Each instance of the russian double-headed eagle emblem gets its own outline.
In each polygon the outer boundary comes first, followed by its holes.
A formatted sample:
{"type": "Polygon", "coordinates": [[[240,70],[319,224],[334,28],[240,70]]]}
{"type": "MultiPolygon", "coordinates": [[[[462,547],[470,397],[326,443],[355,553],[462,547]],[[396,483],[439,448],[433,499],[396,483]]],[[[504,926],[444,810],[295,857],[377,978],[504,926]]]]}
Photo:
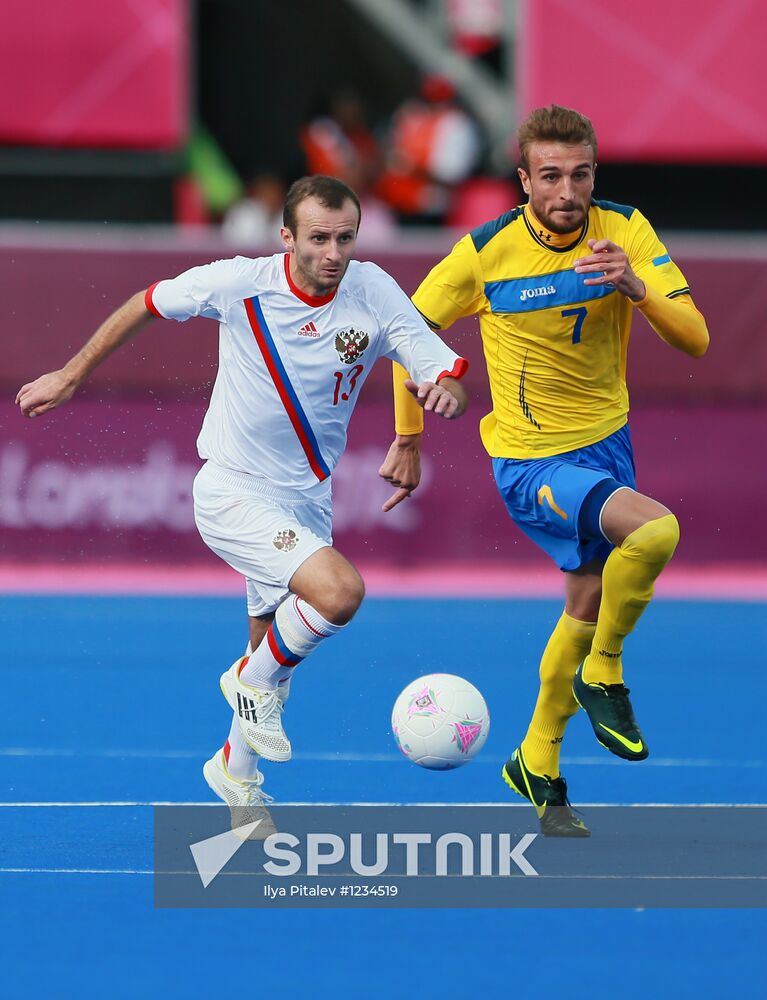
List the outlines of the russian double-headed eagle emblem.
{"type": "Polygon", "coordinates": [[[358,361],[369,345],[369,336],[366,332],[350,328],[336,333],[335,348],[341,361],[347,365],[351,365],[358,361]]]}
{"type": "Polygon", "coordinates": [[[273,540],[273,546],[279,550],[289,552],[296,548],[299,539],[296,532],[291,529],[286,529],[278,533],[273,540]]]}

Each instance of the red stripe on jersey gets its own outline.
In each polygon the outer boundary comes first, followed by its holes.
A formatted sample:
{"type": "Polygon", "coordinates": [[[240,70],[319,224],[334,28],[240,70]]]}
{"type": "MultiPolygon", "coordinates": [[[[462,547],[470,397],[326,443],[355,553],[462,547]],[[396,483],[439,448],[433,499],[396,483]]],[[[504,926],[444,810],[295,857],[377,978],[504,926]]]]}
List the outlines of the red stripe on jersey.
{"type": "Polygon", "coordinates": [[[164,318],[154,304],[152,296],[155,289],[159,283],[159,281],[154,283],[146,289],[144,299],[147,310],[157,317],[160,318],[164,318]]]}
{"type": "Polygon", "coordinates": [[[291,278],[289,260],[289,254],[284,254],[284,267],[287,280],[291,292],[303,302],[313,307],[318,307],[327,304],[333,299],[336,294],[337,288],[334,288],[331,292],[324,296],[311,296],[299,289],[291,278]]]}
{"type": "Polygon", "coordinates": [[[444,371],[438,375],[435,381],[438,383],[442,378],[449,377],[459,379],[463,377],[468,369],[469,363],[467,359],[459,357],[450,371],[444,371]]]}
{"type": "Polygon", "coordinates": [[[230,756],[230,751],[231,749],[230,744],[228,738],[224,745],[223,752],[226,764],[228,765],[230,756]]]}
{"type": "Polygon", "coordinates": [[[281,378],[264,338],[251,299],[245,299],[244,304],[248,318],[257,343],[281,400],[312,470],[319,480],[323,481],[328,478],[328,473],[320,467],[309,439],[281,378]]]}

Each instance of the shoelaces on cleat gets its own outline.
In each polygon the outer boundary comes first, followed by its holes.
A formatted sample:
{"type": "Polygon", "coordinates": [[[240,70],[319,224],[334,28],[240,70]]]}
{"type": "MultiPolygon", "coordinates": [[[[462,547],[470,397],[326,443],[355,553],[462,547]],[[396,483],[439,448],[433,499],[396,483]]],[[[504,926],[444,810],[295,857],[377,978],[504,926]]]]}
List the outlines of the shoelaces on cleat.
{"type": "Polygon", "coordinates": [[[576,814],[581,815],[580,810],[573,808],[567,794],[567,785],[565,779],[561,777],[551,780],[551,786],[556,789],[557,793],[561,795],[561,803],[557,804],[556,808],[567,808],[570,818],[575,818],[576,814]]]}
{"type": "Polygon", "coordinates": [[[276,691],[270,693],[259,703],[258,722],[259,726],[263,726],[264,729],[276,732],[281,732],[281,728],[280,715],[284,709],[284,705],[279,698],[276,691]]]}
{"type": "Polygon", "coordinates": [[[244,796],[243,805],[246,807],[253,807],[272,804],[274,802],[274,798],[261,790],[260,786],[256,785],[255,787],[248,789],[244,796]]]}
{"type": "Polygon", "coordinates": [[[243,807],[248,807],[273,804],[274,798],[261,789],[264,779],[263,773],[258,772],[257,778],[240,781],[236,779],[240,785],[244,786],[244,791],[242,792],[243,802],[243,807]]]}
{"type": "MultiPolygon", "coordinates": [[[[556,792],[558,801],[555,805],[559,806],[564,805],[569,807],[570,804],[567,795],[567,787],[565,779],[560,776],[556,779],[551,780],[550,784],[553,790],[556,792]]],[[[550,802],[551,806],[555,804],[550,802]]]]}
{"type": "Polygon", "coordinates": [[[630,689],[622,684],[615,684],[611,685],[604,685],[605,692],[610,696],[611,704],[613,708],[617,719],[620,725],[625,729],[631,729],[636,728],[636,723],[631,704],[629,700],[630,689]]]}

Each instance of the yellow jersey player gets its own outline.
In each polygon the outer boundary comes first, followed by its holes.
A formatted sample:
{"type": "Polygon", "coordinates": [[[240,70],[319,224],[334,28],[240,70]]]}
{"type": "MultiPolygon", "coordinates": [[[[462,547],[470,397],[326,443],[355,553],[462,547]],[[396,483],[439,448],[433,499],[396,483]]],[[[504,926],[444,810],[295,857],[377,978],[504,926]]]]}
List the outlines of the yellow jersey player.
{"type": "MultiPolygon", "coordinates": [[[[654,581],[672,556],[679,538],[678,520],[666,506],[638,492],[627,415],[626,356],[633,311],[639,309],[665,343],[697,358],[705,353],[709,340],[705,320],[693,303],[686,280],[643,215],[635,208],[593,199],[597,143],[592,123],[579,112],[554,105],[534,110],[519,128],[520,178],[529,202],[468,233],[423,281],[413,301],[434,330],[444,329],[461,317],[478,314],[491,391],[492,411],[481,420],[480,430],[499,491],[514,522],[553,559],[565,574],[565,607],[543,653],[540,668],[540,690],[527,734],[502,770],[507,785],[534,803],[545,835],[588,836],[588,829],[571,811],[559,765],[560,748],[568,720],[583,706],[600,744],[626,760],[646,759],[649,750],[634,716],[622,673],[622,648],[652,596],[654,581]]],[[[398,434],[380,474],[399,489],[386,506],[392,506],[418,485],[420,413],[408,408],[407,373],[394,371],[398,434]]]]}

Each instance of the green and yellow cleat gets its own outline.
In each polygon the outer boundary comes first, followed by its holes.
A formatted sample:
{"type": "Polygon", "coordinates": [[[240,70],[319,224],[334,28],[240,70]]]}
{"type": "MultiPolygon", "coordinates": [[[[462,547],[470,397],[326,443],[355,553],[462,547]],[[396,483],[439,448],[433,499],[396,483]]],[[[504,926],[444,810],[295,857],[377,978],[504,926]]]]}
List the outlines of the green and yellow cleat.
{"type": "Polygon", "coordinates": [[[575,699],[588,715],[598,742],[610,752],[623,759],[631,761],[643,760],[648,757],[649,751],[636,721],[629,697],[630,690],[622,684],[587,683],[582,678],[584,662],[577,669],[572,688],[575,699]]]}
{"type": "Polygon", "coordinates": [[[561,776],[553,779],[546,775],[540,776],[528,770],[525,764],[521,748],[517,748],[502,769],[503,780],[512,790],[532,803],[535,807],[543,835],[553,837],[571,837],[582,838],[590,836],[590,832],[583,822],[574,814],[567,797],[567,784],[561,776]]]}

